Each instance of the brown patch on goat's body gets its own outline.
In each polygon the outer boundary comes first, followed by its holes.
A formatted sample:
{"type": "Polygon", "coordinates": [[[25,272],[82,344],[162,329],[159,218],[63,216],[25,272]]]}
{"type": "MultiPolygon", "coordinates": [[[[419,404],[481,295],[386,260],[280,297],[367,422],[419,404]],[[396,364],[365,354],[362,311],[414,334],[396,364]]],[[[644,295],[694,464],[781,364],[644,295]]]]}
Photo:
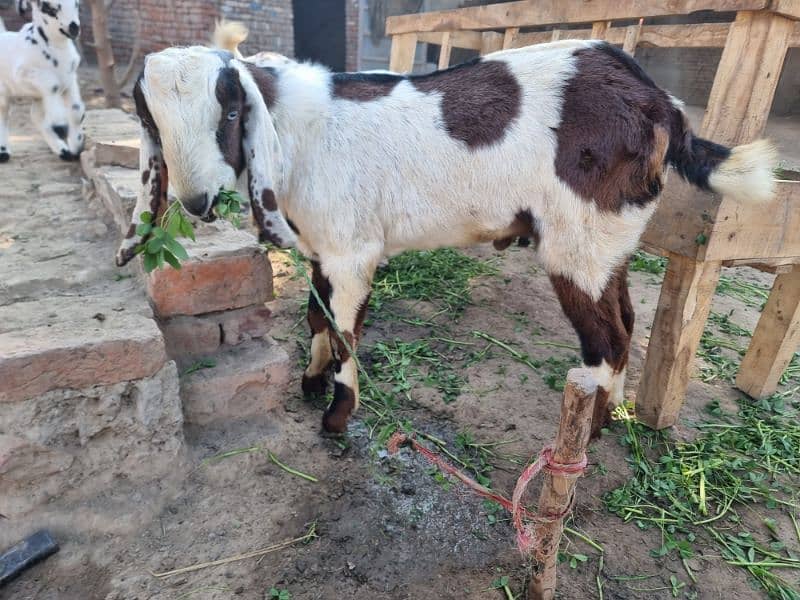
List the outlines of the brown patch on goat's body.
{"type": "MultiPolygon", "coordinates": [[[[307,320],[311,331],[312,347],[312,353],[315,347],[313,341],[316,336],[325,336],[324,344],[328,344],[322,356],[312,356],[308,371],[314,369],[311,373],[304,372],[301,385],[304,396],[319,396],[324,395],[327,382],[327,372],[332,362],[330,355],[329,323],[324,311],[312,290],[308,299],[307,320]]],[[[312,260],[312,284],[323,304],[328,308],[332,291],[329,279],[322,273],[320,264],[312,260]]]]}
{"type": "Polygon", "coordinates": [[[442,95],[441,106],[443,120],[446,131],[453,138],[463,142],[471,149],[489,146],[502,140],[512,123],[518,118],[521,109],[522,89],[519,82],[503,61],[477,59],[445,70],[422,76],[410,77],[409,80],[417,90],[427,93],[438,93],[442,95]]]}
{"type": "Polygon", "coordinates": [[[257,86],[268,109],[273,107],[276,101],[278,95],[277,84],[277,76],[275,70],[270,67],[260,67],[249,62],[243,62],[253,78],[257,86]]]}
{"type": "Polygon", "coordinates": [[[149,179],[150,175],[150,169],[148,168],[142,171],[141,180],[143,185],[146,184],[149,179]]]}
{"type": "Polygon", "coordinates": [[[540,240],[540,235],[538,226],[529,209],[517,213],[514,219],[501,238],[495,239],[493,243],[494,248],[498,250],[505,250],[518,238],[529,240],[533,239],[534,243],[538,247],[540,240]]]}
{"type": "Polygon", "coordinates": [[[643,206],[659,196],[662,188],[662,173],[669,143],[669,135],[675,111],[668,95],[656,85],[630,56],[608,44],[603,43],[576,51],[576,72],[564,88],[561,121],[556,130],[557,148],[555,167],[557,176],[584,200],[594,202],[601,210],[618,212],[627,204],[643,206]]]}
{"type": "Polygon", "coordinates": [[[155,144],[160,147],[161,143],[160,133],[153,117],[146,102],[141,86],[144,73],[142,73],[136,83],[133,90],[133,96],[135,104],[136,112],[142,126],[148,133],[155,144]]]}
{"type": "Polygon", "coordinates": [[[389,95],[400,82],[406,79],[404,76],[379,73],[335,73],[332,77],[332,98],[361,102],[366,102],[375,100],[389,95]]]}
{"type": "Polygon", "coordinates": [[[241,84],[238,71],[231,67],[225,67],[219,73],[215,89],[215,95],[221,107],[221,113],[216,134],[217,143],[225,161],[233,169],[237,176],[245,169],[245,159],[242,147],[242,141],[244,133],[244,126],[249,108],[246,104],[244,91],[241,84]]]}
{"type": "MultiPolygon", "coordinates": [[[[569,278],[561,275],[551,275],[550,279],[563,309],[576,331],[580,340],[583,361],[586,366],[599,367],[604,362],[610,366],[614,374],[620,374],[627,365],[631,338],[634,324],[634,314],[627,286],[627,263],[621,266],[613,273],[600,298],[596,301],[569,278]]],[[[599,388],[595,408],[592,435],[599,438],[600,428],[607,426],[608,404],[610,390],[599,388]]]]}
{"type": "Polygon", "coordinates": [[[262,191],[261,198],[262,206],[268,211],[273,212],[278,210],[278,206],[274,192],[270,189],[265,189],[262,191]]]}

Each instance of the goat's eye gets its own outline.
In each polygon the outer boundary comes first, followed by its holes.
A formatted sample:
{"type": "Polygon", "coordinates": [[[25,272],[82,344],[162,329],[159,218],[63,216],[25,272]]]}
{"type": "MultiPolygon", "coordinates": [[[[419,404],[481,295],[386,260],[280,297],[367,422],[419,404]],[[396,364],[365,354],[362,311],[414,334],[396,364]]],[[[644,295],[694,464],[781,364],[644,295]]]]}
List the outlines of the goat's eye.
{"type": "Polygon", "coordinates": [[[237,119],[239,115],[238,111],[232,111],[228,113],[227,118],[229,121],[233,121],[237,119]]]}

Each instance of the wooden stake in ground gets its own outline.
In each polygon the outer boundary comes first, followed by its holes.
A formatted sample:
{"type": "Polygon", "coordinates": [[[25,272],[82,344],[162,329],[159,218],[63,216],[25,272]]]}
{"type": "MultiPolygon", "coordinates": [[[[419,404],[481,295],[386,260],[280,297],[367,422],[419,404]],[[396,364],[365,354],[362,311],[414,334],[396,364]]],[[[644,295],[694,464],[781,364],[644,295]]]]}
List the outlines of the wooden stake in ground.
{"type": "MultiPolygon", "coordinates": [[[[561,409],[560,423],[552,456],[555,463],[567,465],[580,463],[583,459],[590,436],[593,409],[597,390],[597,383],[588,369],[571,369],[568,374],[561,409]]],[[[545,557],[544,562],[535,566],[529,589],[529,598],[533,600],[550,600],[555,597],[557,552],[563,528],[563,518],[556,521],[543,523],[537,526],[537,538],[540,542],[540,555],[545,557]]],[[[571,508],[576,482],[576,476],[555,475],[545,472],[539,503],[540,516],[563,515],[571,508]]]]}

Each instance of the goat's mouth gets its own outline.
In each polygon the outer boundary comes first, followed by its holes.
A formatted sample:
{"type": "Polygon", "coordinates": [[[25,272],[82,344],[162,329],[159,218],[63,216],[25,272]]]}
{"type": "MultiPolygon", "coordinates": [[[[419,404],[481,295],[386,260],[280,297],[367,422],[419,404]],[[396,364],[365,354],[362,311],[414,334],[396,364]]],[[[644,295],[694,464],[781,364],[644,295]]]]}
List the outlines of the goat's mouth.
{"type": "Polygon", "coordinates": [[[201,220],[206,223],[210,223],[217,220],[217,216],[215,213],[214,208],[219,204],[220,198],[218,193],[211,201],[209,205],[204,214],[200,216],[201,220]]]}
{"type": "Polygon", "coordinates": [[[59,32],[69,39],[74,40],[79,36],[79,32],[75,33],[74,35],[72,34],[60,27],[59,32]]]}

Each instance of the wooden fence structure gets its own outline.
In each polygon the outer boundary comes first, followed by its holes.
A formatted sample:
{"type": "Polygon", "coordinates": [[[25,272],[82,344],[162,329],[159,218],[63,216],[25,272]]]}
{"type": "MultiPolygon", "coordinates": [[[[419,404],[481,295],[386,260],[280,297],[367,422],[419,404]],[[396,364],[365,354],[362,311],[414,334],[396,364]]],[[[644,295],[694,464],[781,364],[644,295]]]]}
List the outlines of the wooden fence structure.
{"type": "MultiPolygon", "coordinates": [[[[439,68],[448,67],[452,47],[473,49],[482,53],[569,38],[602,38],[634,54],[638,46],[679,47],[719,47],[723,50],[699,135],[730,146],[749,142],[762,137],[788,48],[800,46],[800,0],[524,0],[513,2],[444,11],[389,17],[386,30],[392,38],[390,70],[401,72],[411,71],[418,41],[441,45],[439,68]],[[648,24],[648,18],[686,16],[699,10],[735,13],[735,20],[700,24],[648,24]]],[[[755,398],[774,394],[780,377],[800,344],[800,181],[779,180],[775,200],[755,207],[696,190],[673,176],[642,241],[644,248],[669,258],[636,402],[638,417],[653,428],[663,428],[675,423],[684,398],[694,359],[723,266],[752,265],[778,274],[737,378],[737,386],[755,398]]]]}

